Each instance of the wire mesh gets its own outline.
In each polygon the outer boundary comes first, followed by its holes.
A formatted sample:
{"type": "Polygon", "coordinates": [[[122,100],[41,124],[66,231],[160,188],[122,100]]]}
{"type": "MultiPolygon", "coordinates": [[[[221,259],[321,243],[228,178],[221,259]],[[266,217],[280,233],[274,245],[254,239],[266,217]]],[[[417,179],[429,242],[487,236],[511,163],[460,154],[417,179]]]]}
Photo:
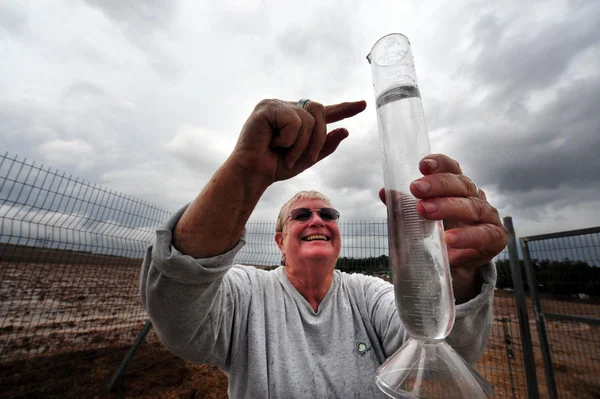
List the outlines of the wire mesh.
{"type": "MultiPolygon", "coordinates": [[[[102,390],[144,324],[146,317],[138,298],[139,272],[141,260],[153,235],[154,229],[171,215],[169,211],[31,162],[4,155],[0,160],[0,386],[5,397],[36,397],[32,392],[50,397],[61,397],[67,389],[74,395],[103,397],[102,390]]],[[[507,253],[503,252],[497,257],[498,283],[494,305],[494,321],[489,346],[476,368],[492,384],[497,396],[519,398],[527,396],[518,324],[507,253]]],[[[372,274],[389,280],[387,221],[345,221],[341,220],[342,250],[337,266],[342,271],[372,274]]],[[[279,267],[281,256],[274,240],[275,222],[249,222],[246,228],[246,245],[236,258],[236,262],[266,268],[279,267]]],[[[168,358],[152,331],[126,372],[129,377],[155,371],[153,366],[168,358]]],[[[593,289],[578,289],[577,300],[580,306],[571,311],[578,315],[597,316],[597,308],[592,306],[595,280],[585,274],[593,289]]],[[[574,244],[574,248],[596,256],[585,261],[591,265],[598,266],[598,236],[574,244]]],[[[569,250],[574,243],[567,241],[563,246],[569,250]]],[[[562,248],[556,245],[547,250],[557,251],[562,248]]],[[[570,281],[563,272],[559,280],[570,281]]],[[[550,280],[541,279],[542,283],[550,287],[550,280]]]]}
{"type": "MultiPolygon", "coordinates": [[[[556,385],[559,397],[595,398],[600,396],[600,227],[578,231],[523,238],[528,248],[541,302],[556,385]]],[[[540,382],[540,386],[545,385],[545,380],[540,382]]],[[[536,332],[535,337],[539,344],[539,339],[536,332]]]]}
{"type": "Polygon", "coordinates": [[[493,309],[493,323],[487,348],[479,362],[477,363],[476,368],[494,388],[494,397],[527,398],[527,388],[519,323],[517,315],[517,307],[513,287],[508,251],[505,249],[494,259],[498,276],[494,298],[493,309]]]}
{"type": "MultiPolygon", "coordinates": [[[[156,226],[170,215],[168,211],[51,169],[6,154],[0,158],[0,365],[0,385],[6,393],[15,382],[15,374],[21,381],[36,381],[36,375],[43,375],[44,366],[33,368],[29,366],[35,357],[51,356],[54,361],[46,366],[54,370],[58,364],[65,369],[90,356],[99,358],[113,352],[128,348],[147,318],[138,299],[139,273],[142,258],[156,226]]],[[[61,384],[55,378],[45,384],[61,384]]],[[[26,392],[21,389],[12,393],[22,395],[26,392]]],[[[69,379],[78,379],[75,372],[69,379]]]]}

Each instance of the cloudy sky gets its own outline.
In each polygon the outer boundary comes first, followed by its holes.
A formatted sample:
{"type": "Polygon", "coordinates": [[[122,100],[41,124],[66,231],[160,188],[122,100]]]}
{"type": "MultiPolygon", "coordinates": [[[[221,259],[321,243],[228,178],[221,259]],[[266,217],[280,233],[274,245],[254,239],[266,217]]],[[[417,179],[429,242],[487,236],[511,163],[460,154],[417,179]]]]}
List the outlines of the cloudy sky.
{"type": "Polygon", "coordinates": [[[304,174],[269,188],[251,219],[274,220],[281,204],[299,189],[317,189],[330,196],[345,219],[385,219],[385,209],[376,196],[383,182],[370,69],[365,57],[379,37],[392,32],[403,32],[411,40],[433,151],[444,153],[458,160],[466,173],[482,187],[503,216],[511,215],[520,236],[600,225],[600,15],[598,0],[414,1],[266,1],[209,1],[66,0],[62,1],[0,0],[0,149],[173,210],[192,200],[233,148],[242,125],[257,102],[264,98],[299,99],[308,97],[325,104],[365,98],[369,105],[362,115],[342,123],[351,133],[335,154],[304,174]]]}

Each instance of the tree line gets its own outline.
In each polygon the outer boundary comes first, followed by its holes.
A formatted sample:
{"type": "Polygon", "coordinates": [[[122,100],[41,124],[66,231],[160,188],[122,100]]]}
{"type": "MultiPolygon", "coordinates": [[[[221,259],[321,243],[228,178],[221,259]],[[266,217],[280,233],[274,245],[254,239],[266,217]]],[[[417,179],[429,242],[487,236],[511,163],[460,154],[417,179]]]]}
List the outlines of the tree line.
{"type": "MultiPolygon", "coordinates": [[[[583,261],[564,259],[562,261],[533,259],[531,263],[535,274],[536,282],[538,286],[538,292],[560,296],[565,295],[571,296],[583,294],[600,298],[600,267],[592,266],[583,261]]],[[[362,258],[340,257],[337,262],[336,269],[350,273],[379,274],[389,274],[389,258],[386,254],[381,256],[362,258]]],[[[509,260],[497,260],[496,265],[498,276],[496,287],[500,289],[514,289],[509,260]]],[[[519,263],[525,291],[529,291],[525,270],[524,261],[520,259],[519,263]]]]}
{"type": "Polygon", "coordinates": [[[350,273],[359,273],[370,274],[387,273],[389,270],[389,259],[387,255],[382,255],[378,257],[359,258],[343,257],[339,257],[336,264],[336,268],[339,270],[350,273]]]}
{"type": "MultiPolygon", "coordinates": [[[[561,261],[533,259],[531,262],[534,273],[537,286],[538,292],[550,294],[559,296],[566,295],[570,296],[583,294],[589,296],[600,297],[600,267],[592,266],[586,262],[577,260],[564,259],[561,261]]],[[[501,260],[496,262],[496,266],[498,273],[497,288],[514,288],[512,278],[509,260],[501,260]]],[[[529,292],[529,286],[524,261],[520,259],[519,265],[525,291],[529,292]]]]}

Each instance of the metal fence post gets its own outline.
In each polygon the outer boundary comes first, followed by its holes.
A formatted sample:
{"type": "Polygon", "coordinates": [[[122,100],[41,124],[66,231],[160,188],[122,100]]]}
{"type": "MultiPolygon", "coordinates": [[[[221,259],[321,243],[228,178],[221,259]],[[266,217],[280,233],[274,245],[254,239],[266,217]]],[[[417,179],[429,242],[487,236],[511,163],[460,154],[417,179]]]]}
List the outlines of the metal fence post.
{"type": "Polygon", "coordinates": [[[129,362],[133,357],[143,342],[146,336],[150,330],[152,326],[151,320],[147,320],[142,330],[136,338],[134,343],[127,353],[119,366],[119,367],[111,379],[108,385],[108,392],[112,392],[120,381],[123,374],[129,362]]]}
{"type": "Polygon", "coordinates": [[[511,217],[504,217],[503,221],[508,233],[509,238],[508,243],[508,248],[513,285],[517,307],[517,317],[518,317],[526,377],[528,396],[531,399],[535,399],[539,398],[539,390],[538,390],[536,369],[532,343],[525,295],[518,253],[515,233],[511,217]]]}
{"type": "Polygon", "coordinates": [[[533,308],[540,344],[545,373],[547,387],[550,399],[555,399],[558,397],[556,384],[546,330],[544,316],[537,288],[537,284],[529,252],[528,242],[526,238],[521,238],[520,242],[524,258],[525,268],[529,289],[532,298],[533,308]]]}

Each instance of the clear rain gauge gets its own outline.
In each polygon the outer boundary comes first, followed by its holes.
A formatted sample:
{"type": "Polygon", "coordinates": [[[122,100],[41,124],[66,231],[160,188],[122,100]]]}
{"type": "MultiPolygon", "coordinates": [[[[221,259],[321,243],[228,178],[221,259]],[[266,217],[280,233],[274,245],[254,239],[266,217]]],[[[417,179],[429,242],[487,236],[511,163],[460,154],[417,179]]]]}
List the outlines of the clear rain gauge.
{"type": "Polygon", "coordinates": [[[419,161],[431,152],[409,39],[401,34],[391,34],[378,39],[367,58],[371,67],[384,172],[385,191],[387,207],[390,262],[398,314],[411,338],[377,370],[376,383],[383,392],[393,398],[416,399],[429,398],[487,398],[487,393],[491,393],[491,387],[445,340],[452,328],[455,318],[454,297],[442,222],[426,220],[417,213],[417,200],[409,190],[410,183],[422,176],[419,171],[419,161]]]}

